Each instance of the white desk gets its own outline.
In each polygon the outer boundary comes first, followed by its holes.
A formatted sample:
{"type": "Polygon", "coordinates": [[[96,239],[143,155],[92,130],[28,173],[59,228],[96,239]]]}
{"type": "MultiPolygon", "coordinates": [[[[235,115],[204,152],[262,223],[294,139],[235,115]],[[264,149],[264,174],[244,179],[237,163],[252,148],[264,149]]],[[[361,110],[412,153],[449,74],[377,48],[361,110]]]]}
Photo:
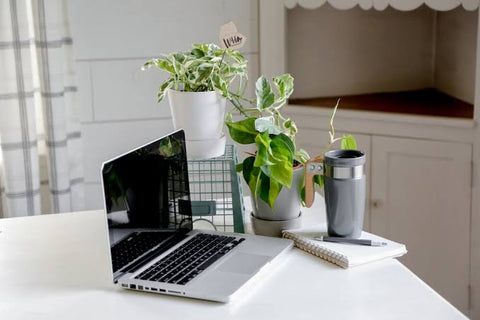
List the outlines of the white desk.
{"type": "Polygon", "coordinates": [[[111,283],[105,220],[101,211],[86,212],[0,220],[0,319],[10,320],[23,319],[84,319],[88,320],[105,319],[275,319],[466,319],[463,315],[396,260],[388,260],[345,270],[296,249],[288,253],[277,269],[251,288],[238,300],[225,304],[125,290],[118,288],[111,283]]]}

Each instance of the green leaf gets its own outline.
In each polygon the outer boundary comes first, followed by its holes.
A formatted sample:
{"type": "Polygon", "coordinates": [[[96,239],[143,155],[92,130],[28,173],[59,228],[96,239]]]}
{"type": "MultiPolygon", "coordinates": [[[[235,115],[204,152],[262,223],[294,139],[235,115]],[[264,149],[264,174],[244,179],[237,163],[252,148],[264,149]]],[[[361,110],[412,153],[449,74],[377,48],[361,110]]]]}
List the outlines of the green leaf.
{"type": "Polygon", "coordinates": [[[165,95],[166,89],[171,88],[173,85],[173,81],[169,80],[165,81],[160,87],[158,91],[157,98],[158,102],[162,101],[165,95]]]}
{"type": "Polygon", "coordinates": [[[315,175],[314,178],[314,183],[318,185],[319,187],[323,187],[324,183],[324,176],[322,175],[315,175]]]}
{"type": "Polygon", "coordinates": [[[260,184],[259,195],[262,200],[267,203],[272,210],[274,209],[275,202],[282,188],[282,185],[267,176],[262,172],[260,175],[260,184]]]}
{"type": "Polygon", "coordinates": [[[277,160],[274,164],[270,165],[270,178],[276,181],[282,185],[290,188],[292,183],[293,175],[293,159],[294,153],[284,137],[281,137],[281,135],[276,135],[278,136],[274,136],[270,144],[271,148],[273,154],[277,160]]]}
{"type": "Polygon", "coordinates": [[[292,154],[294,154],[296,149],[295,150],[295,146],[292,140],[286,135],[282,133],[275,137],[275,140],[280,139],[278,140],[282,140],[288,148],[292,154]]]}
{"type": "Polygon", "coordinates": [[[302,149],[295,151],[294,159],[301,163],[301,164],[305,164],[310,158],[308,152],[303,149],[302,149]]]}
{"type": "Polygon", "coordinates": [[[270,116],[266,117],[262,117],[255,120],[255,129],[258,131],[262,133],[267,131],[270,134],[274,134],[276,135],[281,133],[282,131],[280,127],[275,124],[275,120],[273,116],[270,116]]]}
{"type": "Polygon", "coordinates": [[[290,97],[293,92],[294,83],[294,79],[290,74],[286,73],[272,79],[275,84],[279,95],[275,102],[278,103],[283,103],[290,97]]]}
{"type": "Polygon", "coordinates": [[[264,110],[269,107],[274,103],[275,98],[271,86],[269,82],[265,77],[262,76],[257,80],[256,85],[257,107],[260,110],[264,110]]]}
{"type": "Polygon", "coordinates": [[[355,138],[351,135],[343,135],[341,141],[341,149],[357,150],[357,144],[355,138]]]}
{"type": "Polygon", "coordinates": [[[252,196],[256,197],[257,191],[257,185],[259,176],[261,172],[260,168],[254,166],[255,157],[251,156],[244,160],[242,165],[243,167],[243,176],[249,187],[252,193],[252,196]]]}
{"type": "Polygon", "coordinates": [[[267,176],[270,177],[271,175],[270,170],[270,166],[264,165],[260,167],[261,171],[267,176]]]}
{"type": "Polygon", "coordinates": [[[145,62],[142,67],[142,70],[145,70],[153,66],[156,66],[157,64],[157,60],[159,59],[152,59],[150,60],[145,62]]]}
{"type": "Polygon", "coordinates": [[[169,157],[173,155],[174,154],[173,150],[173,146],[171,141],[168,137],[168,139],[162,139],[161,144],[158,150],[160,154],[166,157],[169,157]]]}
{"type": "Polygon", "coordinates": [[[284,121],[283,125],[288,131],[290,135],[291,136],[295,136],[298,131],[296,124],[290,119],[288,119],[284,121]]]}
{"type": "Polygon", "coordinates": [[[263,174],[279,184],[290,188],[293,177],[293,158],[295,147],[289,138],[285,134],[275,135],[270,135],[266,132],[262,134],[258,134],[255,140],[257,147],[257,151],[254,164],[255,167],[260,167],[263,174]]]}
{"type": "MultiPolygon", "coordinates": [[[[323,187],[324,183],[323,175],[316,175],[313,177],[314,183],[315,184],[319,186],[319,187],[323,187]]],[[[302,202],[302,206],[305,206],[305,185],[303,185],[300,192],[301,200],[302,202]]]]}
{"type": "Polygon", "coordinates": [[[248,118],[237,122],[226,122],[227,127],[228,127],[231,138],[236,142],[242,144],[250,144],[255,142],[255,139],[258,133],[255,128],[255,118],[248,118]]]}
{"type": "Polygon", "coordinates": [[[206,44],[193,44],[192,47],[200,50],[203,52],[207,52],[208,50],[208,45],[206,44]]]}
{"type": "Polygon", "coordinates": [[[174,72],[172,72],[178,76],[184,76],[185,72],[184,73],[184,68],[179,60],[178,61],[176,57],[178,54],[176,53],[171,56],[172,60],[172,64],[174,72]]]}
{"type": "Polygon", "coordinates": [[[227,50],[226,53],[227,55],[233,59],[234,59],[235,62],[239,63],[243,63],[245,60],[244,56],[239,51],[235,50],[227,50]]]}
{"type": "Polygon", "coordinates": [[[236,165],[236,171],[237,173],[242,172],[243,168],[243,163],[240,163],[236,165]]]}
{"type": "Polygon", "coordinates": [[[198,76],[196,80],[196,82],[202,82],[210,77],[211,74],[213,70],[214,69],[210,66],[200,66],[198,70],[198,76]]]}
{"type": "Polygon", "coordinates": [[[166,57],[162,58],[156,59],[156,66],[161,70],[167,71],[168,72],[172,74],[174,73],[174,68],[172,63],[168,57],[166,57]]]}
{"type": "Polygon", "coordinates": [[[258,167],[265,166],[269,166],[279,161],[273,155],[272,150],[270,145],[271,139],[267,131],[262,134],[258,134],[255,138],[255,142],[257,147],[257,154],[256,154],[254,166],[258,167]]]}
{"type": "Polygon", "coordinates": [[[184,62],[186,58],[184,54],[179,52],[180,53],[174,53],[173,56],[176,61],[180,63],[183,63],[184,62]]]}
{"type": "Polygon", "coordinates": [[[270,183],[270,179],[268,176],[261,172],[260,175],[259,183],[260,185],[258,189],[258,196],[272,208],[273,206],[272,207],[269,203],[269,195],[270,183]]]}
{"type": "Polygon", "coordinates": [[[205,56],[205,55],[204,51],[201,50],[197,48],[194,48],[191,52],[191,54],[195,56],[197,58],[201,58],[205,56]]]}

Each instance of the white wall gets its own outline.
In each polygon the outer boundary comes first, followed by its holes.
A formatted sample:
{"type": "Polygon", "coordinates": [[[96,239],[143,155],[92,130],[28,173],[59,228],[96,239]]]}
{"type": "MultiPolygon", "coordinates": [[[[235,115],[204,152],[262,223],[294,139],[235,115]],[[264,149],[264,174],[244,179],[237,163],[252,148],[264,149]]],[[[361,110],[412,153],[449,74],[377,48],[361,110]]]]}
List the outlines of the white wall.
{"type": "Polygon", "coordinates": [[[448,94],[473,104],[474,103],[476,46],[478,15],[478,11],[466,11],[459,8],[454,10],[445,12],[439,12],[437,18],[435,74],[435,87],[448,94]]]}
{"type": "Polygon", "coordinates": [[[337,10],[327,4],[314,11],[297,7],[287,12],[287,69],[296,79],[295,97],[337,96],[342,95],[417,89],[429,86],[432,82],[433,11],[423,8],[408,13],[389,9],[380,12],[373,10],[365,11],[358,7],[344,11],[337,10]]]}
{"type": "Polygon", "coordinates": [[[310,10],[297,7],[287,12],[287,70],[293,74],[296,79],[295,97],[340,96],[338,95],[399,91],[435,87],[457,98],[473,103],[477,11],[468,12],[460,8],[449,12],[436,12],[424,6],[414,11],[404,12],[388,8],[384,11],[365,11],[358,7],[346,11],[336,10],[327,4],[315,10],[310,10]]]}
{"type": "Polygon", "coordinates": [[[156,90],[163,76],[158,70],[141,71],[140,67],[144,61],[159,54],[188,49],[192,43],[218,42],[218,32],[221,25],[229,21],[234,21],[240,32],[248,36],[247,44],[242,50],[249,62],[251,85],[258,76],[258,0],[208,0],[198,1],[176,0],[161,1],[155,0],[70,0],[69,9],[77,66],[84,147],[87,209],[102,208],[102,193],[100,185],[100,168],[102,162],[133,147],[156,138],[172,130],[171,116],[167,102],[156,103],[156,90]]]}

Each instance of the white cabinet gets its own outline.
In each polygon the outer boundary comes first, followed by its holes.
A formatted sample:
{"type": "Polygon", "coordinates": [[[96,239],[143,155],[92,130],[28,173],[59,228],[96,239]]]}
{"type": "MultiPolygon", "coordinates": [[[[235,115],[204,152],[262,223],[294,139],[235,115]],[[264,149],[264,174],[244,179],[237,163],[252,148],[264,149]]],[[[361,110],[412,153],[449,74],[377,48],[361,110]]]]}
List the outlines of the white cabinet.
{"type": "MultiPolygon", "coordinates": [[[[367,204],[364,229],[407,245],[408,254],[400,259],[403,263],[456,307],[468,315],[469,302],[470,240],[472,157],[472,141],[467,139],[473,129],[465,123],[451,120],[416,119],[339,110],[335,122],[338,131],[351,133],[356,137],[359,148],[367,153],[367,204]]],[[[297,145],[306,149],[313,157],[323,151],[328,142],[328,123],[331,110],[315,108],[288,106],[287,113],[298,125],[297,145]]]]}
{"type": "MultiPolygon", "coordinates": [[[[289,116],[296,121],[300,131],[328,130],[329,110],[307,106],[332,106],[340,95],[345,95],[336,118],[336,129],[371,138],[368,152],[370,193],[368,201],[370,230],[407,244],[408,254],[400,260],[465,314],[480,319],[480,258],[479,250],[480,216],[478,194],[480,177],[478,169],[472,170],[472,161],[479,168],[480,151],[479,106],[480,85],[478,17],[479,0],[448,0],[442,1],[410,0],[400,1],[380,0],[328,1],[328,7],[323,0],[263,0],[259,3],[260,13],[260,73],[269,76],[290,72],[296,77],[295,102],[290,101],[289,116]],[[441,104],[435,102],[431,106],[432,112],[404,112],[388,101],[382,101],[383,108],[374,108],[370,100],[354,101],[362,105],[361,112],[348,110],[348,97],[388,92],[413,92],[423,88],[433,88],[470,104],[469,115],[455,118],[460,105],[447,106],[449,114],[440,113],[441,104]],[[401,113],[369,112],[371,111],[393,111],[401,113]],[[333,102],[320,99],[332,98],[333,102]]],[[[311,134],[305,143],[313,145],[321,143],[311,134]]],[[[419,99],[414,109],[429,106],[419,99]]]]}
{"type": "Polygon", "coordinates": [[[471,173],[472,146],[468,144],[373,136],[372,140],[371,205],[371,228],[373,232],[406,244],[409,253],[400,259],[405,265],[463,312],[468,315],[468,303],[471,191],[471,173]]]}

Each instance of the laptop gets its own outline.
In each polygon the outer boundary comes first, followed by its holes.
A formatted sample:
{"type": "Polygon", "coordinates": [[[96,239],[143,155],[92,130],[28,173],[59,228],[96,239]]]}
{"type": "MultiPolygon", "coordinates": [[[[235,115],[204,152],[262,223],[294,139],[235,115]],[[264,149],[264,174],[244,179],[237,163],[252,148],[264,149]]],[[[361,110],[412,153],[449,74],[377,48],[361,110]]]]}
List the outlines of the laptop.
{"type": "Polygon", "coordinates": [[[212,231],[192,230],[192,208],[190,198],[184,130],[179,130],[103,163],[102,170],[102,182],[109,237],[113,281],[123,288],[127,289],[224,302],[228,302],[240,293],[244,285],[275,265],[280,256],[294,246],[291,240],[243,234],[212,231]]]}

